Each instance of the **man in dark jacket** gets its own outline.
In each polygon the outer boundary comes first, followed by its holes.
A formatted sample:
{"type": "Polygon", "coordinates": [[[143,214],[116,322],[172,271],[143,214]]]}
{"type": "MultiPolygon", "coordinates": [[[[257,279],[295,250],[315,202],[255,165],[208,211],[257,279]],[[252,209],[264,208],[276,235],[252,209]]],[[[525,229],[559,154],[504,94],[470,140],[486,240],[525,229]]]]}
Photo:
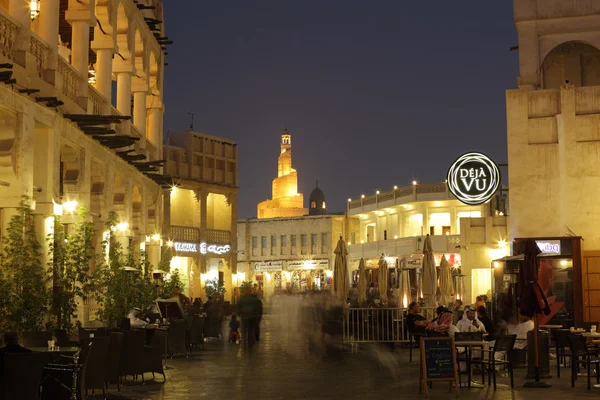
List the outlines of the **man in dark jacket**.
{"type": "Polygon", "coordinates": [[[258,336],[257,331],[262,315],[262,303],[258,297],[252,294],[252,288],[245,288],[243,294],[238,303],[238,313],[241,317],[242,321],[242,332],[244,345],[253,345],[258,336]]]}

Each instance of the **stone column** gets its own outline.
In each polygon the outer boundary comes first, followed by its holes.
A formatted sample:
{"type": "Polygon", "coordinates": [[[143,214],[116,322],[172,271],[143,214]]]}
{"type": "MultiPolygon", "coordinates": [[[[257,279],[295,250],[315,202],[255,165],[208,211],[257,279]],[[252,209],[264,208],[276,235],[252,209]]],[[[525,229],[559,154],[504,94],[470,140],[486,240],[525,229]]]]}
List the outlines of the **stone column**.
{"type": "Polygon", "coordinates": [[[146,118],[147,114],[146,105],[146,100],[147,92],[144,90],[135,90],[139,88],[134,88],[134,110],[133,120],[135,127],[139,130],[141,134],[145,136],[146,130],[146,118]]]}
{"type": "Polygon", "coordinates": [[[124,71],[117,73],[117,109],[122,115],[131,116],[131,83],[132,71],[124,71]]]}
{"type": "Polygon", "coordinates": [[[13,58],[15,62],[25,68],[29,67],[32,68],[35,66],[35,60],[29,52],[31,35],[30,32],[30,15],[29,2],[22,0],[9,0],[9,5],[10,15],[20,24],[15,41],[13,49],[13,58]]]}
{"type": "Polygon", "coordinates": [[[101,95],[110,103],[112,94],[112,68],[113,48],[97,48],[96,53],[97,58],[95,66],[96,74],[96,88],[101,95]]]}
{"type": "Polygon", "coordinates": [[[40,4],[39,28],[40,36],[49,46],[46,69],[44,73],[44,79],[50,83],[55,85],[55,77],[58,61],[58,43],[59,21],[59,0],[42,0],[40,4]]]}
{"type": "Polygon", "coordinates": [[[228,198],[228,201],[230,205],[231,219],[230,229],[231,243],[231,252],[230,259],[229,263],[231,267],[231,271],[234,275],[238,272],[237,265],[237,253],[238,249],[237,240],[237,220],[238,206],[237,191],[230,194],[228,198]]]}
{"type": "MultiPolygon", "coordinates": [[[[201,241],[206,241],[207,231],[207,200],[208,192],[204,190],[198,190],[198,196],[200,208],[200,235],[201,241]]],[[[207,273],[207,259],[206,255],[201,255],[200,260],[200,269],[201,273],[207,273]]]]}
{"type": "MultiPolygon", "coordinates": [[[[156,159],[161,159],[162,154],[160,150],[162,145],[162,106],[156,103],[161,101],[155,100],[150,100],[150,106],[147,111],[147,124],[146,135],[147,139],[155,146],[157,150],[157,154],[155,154],[156,159]]],[[[148,103],[148,97],[147,100],[148,103]]]]}
{"type": "Polygon", "coordinates": [[[17,138],[18,148],[16,154],[20,155],[17,167],[17,175],[20,179],[21,191],[21,195],[33,198],[33,181],[35,160],[34,153],[35,122],[34,111],[35,106],[31,104],[23,107],[23,112],[18,114],[18,125],[17,138]]]}
{"type": "Polygon", "coordinates": [[[78,97],[77,103],[82,107],[87,110],[88,98],[87,100],[88,84],[89,44],[90,46],[89,36],[90,26],[95,26],[96,20],[92,10],[88,6],[77,3],[72,3],[66,12],[65,19],[72,25],[71,64],[78,73],[82,79],[78,83],[77,91],[78,97]]]}
{"type": "Polygon", "coordinates": [[[151,265],[153,270],[157,268],[161,258],[161,253],[160,240],[156,241],[151,238],[150,242],[146,244],[146,252],[148,261],[151,265]]]}

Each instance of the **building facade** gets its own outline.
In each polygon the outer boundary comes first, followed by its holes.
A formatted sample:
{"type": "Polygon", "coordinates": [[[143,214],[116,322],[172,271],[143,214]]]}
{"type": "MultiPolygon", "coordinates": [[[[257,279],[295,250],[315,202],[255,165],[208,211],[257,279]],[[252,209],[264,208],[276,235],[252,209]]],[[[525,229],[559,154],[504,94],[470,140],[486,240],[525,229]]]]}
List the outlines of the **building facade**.
{"type": "Polygon", "coordinates": [[[596,205],[600,184],[600,175],[598,170],[600,143],[600,34],[597,27],[600,22],[600,3],[580,0],[570,2],[525,0],[514,3],[514,14],[519,41],[519,68],[518,89],[507,90],[507,129],[511,212],[511,238],[557,238],[567,236],[581,236],[583,240],[576,254],[567,254],[575,260],[580,259],[582,264],[574,263],[570,281],[575,283],[575,303],[580,305],[584,320],[593,321],[600,319],[600,238],[596,231],[596,222],[600,222],[600,211],[596,205]]]}
{"type": "Polygon", "coordinates": [[[237,199],[238,195],[237,180],[237,146],[235,142],[226,139],[190,131],[169,133],[169,145],[164,145],[165,174],[173,185],[165,199],[163,237],[168,238],[167,244],[175,254],[171,262],[171,270],[177,269],[182,277],[185,285],[185,294],[192,298],[201,297],[206,300],[205,286],[207,282],[217,280],[225,286],[225,300],[230,301],[235,287],[237,252],[237,199]]]}
{"type": "MultiPolygon", "coordinates": [[[[0,0],[0,25],[3,31],[0,46],[0,184],[0,237],[5,235],[8,224],[23,195],[33,200],[43,261],[49,262],[47,237],[53,230],[51,219],[57,214],[63,214],[62,222],[68,226],[75,218],[68,213],[79,205],[88,208],[95,223],[97,253],[101,252],[101,242],[109,212],[116,211],[120,221],[118,239],[124,249],[143,247],[147,236],[160,232],[162,211],[161,164],[162,145],[164,48],[160,38],[164,36],[162,4],[161,0],[113,0],[101,2],[48,0],[38,1],[0,0]],[[113,102],[113,87],[116,87],[116,98],[113,102]]],[[[84,320],[89,317],[87,309],[80,313],[84,320]]]]}
{"type": "Polygon", "coordinates": [[[358,218],[350,218],[344,215],[323,215],[269,219],[250,219],[238,221],[238,267],[240,282],[245,280],[254,282],[265,298],[284,291],[301,292],[308,290],[324,290],[332,288],[333,271],[335,256],[333,252],[340,237],[346,238],[358,235],[358,218]]]}
{"type": "MultiPolygon", "coordinates": [[[[456,274],[464,276],[456,279],[458,295],[468,303],[473,302],[475,296],[486,293],[491,289],[492,279],[491,262],[508,254],[508,220],[506,207],[501,195],[494,198],[488,203],[477,206],[464,205],[450,193],[446,183],[422,184],[415,182],[412,186],[395,187],[391,190],[363,196],[356,200],[348,199],[348,216],[360,218],[358,235],[349,234],[349,257],[352,270],[357,271],[359,262],[362,257],[368,270],[377,269],[380,258],[384,255],[391,270],[389,283],[396,288],[400,286],[402,270],[406,270],[405,279],[411,279],[412,300],[420,297],[418,281],[421,269],[423,242],[427,234],[431,236],[436,264],[439,268],[442,255],[446,257],[456,274]]],[[[370,273],[374,281],[377,274],[370,273]]]]}
{"type": "Polygon", "coordinates": [[[257,211],[258,218],[272,218],[302,216],[307,214],[307,210],[304,206],[304,201],[303,194],[298,192],[298,179],[297,172],[292,166],[292,149],[291,134],[286,128],[281,135],[281,151],[278,160],[278,176],[272,181],[272,199],[264,201],[258,204],[257,211]]]}

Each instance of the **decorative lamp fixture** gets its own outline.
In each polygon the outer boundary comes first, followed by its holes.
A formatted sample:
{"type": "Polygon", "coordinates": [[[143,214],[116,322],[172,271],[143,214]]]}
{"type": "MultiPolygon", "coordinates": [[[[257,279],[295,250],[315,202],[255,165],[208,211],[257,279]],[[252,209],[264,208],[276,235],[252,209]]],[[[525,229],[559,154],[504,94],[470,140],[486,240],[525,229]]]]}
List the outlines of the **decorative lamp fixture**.
{"type": "Polygon", "coordinates": [[[122,232],[126,231],[128,228],[128,224],[127,222],[117,223],[117,229],[122,232]]]}
{"type": "Polygon", "coordinates": [[[77,207],[78,203],[79,202],[72,200],[74,201],[68,201],[63,203],[62,206],[63,211],[65,211],[68,213],[74,213],[77,207]]]}
{"type": "Polygon", "coordinates": [[[377,189],[376,194],[379,195],[380,193],[379,189],[378,191],[377,189]]]}
{"type": "Polygon", "coordinates": [[[167,244],[168,247],[173,247],[173,241],[168,241],[167,244]]]}
{"type": "Polygon", "coordinates": [[[398,189],[398,186],[396,185],[394,185],[393,189],[396,190],[398,189]]]}
{"type": "Polygon", "coordinates": [[[351,198],[348,198],[348,202],[351,202],[352,201],[351,198]]]}
{"type": "Polygon", "coordinates": [[[412,183],[412,185],[417,185],[417,181],[415,180],[413,180],[412,183]]]}
{"type": "Polygon", "coordinates": [[[160,234],[156,234],[152,235],[152,240],[157,241],[159,241],[161,237],[160,238],[160,234]]]}
{"type": "Polygon", "coordinates": [[[40,13],[40,0],[31,0],[30,3],[30,17],[33,22],[39,15],[40,13]]]}
{"type": "Polygon", "coordinates": [[[89,68],[88,73],[88,83],[94,87],[95,87],[96,83],[96,72],[94,68],[94,67],[93,63],[89,68]]]}

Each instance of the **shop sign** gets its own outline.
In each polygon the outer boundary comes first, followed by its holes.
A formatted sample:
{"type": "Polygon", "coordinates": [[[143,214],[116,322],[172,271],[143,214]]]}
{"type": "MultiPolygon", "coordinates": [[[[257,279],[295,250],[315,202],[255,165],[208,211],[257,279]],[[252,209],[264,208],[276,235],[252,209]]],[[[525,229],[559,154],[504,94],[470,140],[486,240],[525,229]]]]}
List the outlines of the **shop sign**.
{"type": "Polygon", "coordinates": [[[228,253],[231,249],[231,245],[217,245],[213,244],[201,243],[200,246],[200,250],[201,254],[215,254],[219,255],[228,253]]]}
{"type": "Polygon", "coordinates": [[[325,259],[323,260],[311,260],[289,261],[287,263],[287,270],[304,270],[325,269],[329,269],[329,260],[325,259]]]}
{"type": "Polygon", "coordinates": [[[560,255],[561,253],[560,240],[538,240],[536,242],[539,248],[544,255],[560,255]]]}
{"type": "Polygon", "coordinates": [[[467,153],[458,158],[452,165],[449,170],[447,176],[447,184],[450,191],[455,197],[463,203],[469,205],[477,205],[485,203],[492,198],[499,188],[501,181],[501,177],[500,172],[496,164],[487,156],[481,153],[467,153]]]}
{"type": "Polygon", "coordinates": [[[254,264],[254,271],[259,272],[268,272],[281,271],[283,268],[283,262],[281,261],[274,261],[270,262],[258,262],[254,264]]]}
{"type": "Polygon", "coordinates": [[[204,242],[200,243],[182,242],[174,242],[174,247],[176,252],[191,253],[196,253],[200,252],[202,254],[213,254],[220,255],[225,254],[231,251],[231,245],[226,245],[208,244],[204,242]]]}
{"type": "Polygon", "coordinates": [[[196,243],[182,242],[175,242],[174,245],[176,251],[179,252],[198,252],[198,244],[196,243]]]}

